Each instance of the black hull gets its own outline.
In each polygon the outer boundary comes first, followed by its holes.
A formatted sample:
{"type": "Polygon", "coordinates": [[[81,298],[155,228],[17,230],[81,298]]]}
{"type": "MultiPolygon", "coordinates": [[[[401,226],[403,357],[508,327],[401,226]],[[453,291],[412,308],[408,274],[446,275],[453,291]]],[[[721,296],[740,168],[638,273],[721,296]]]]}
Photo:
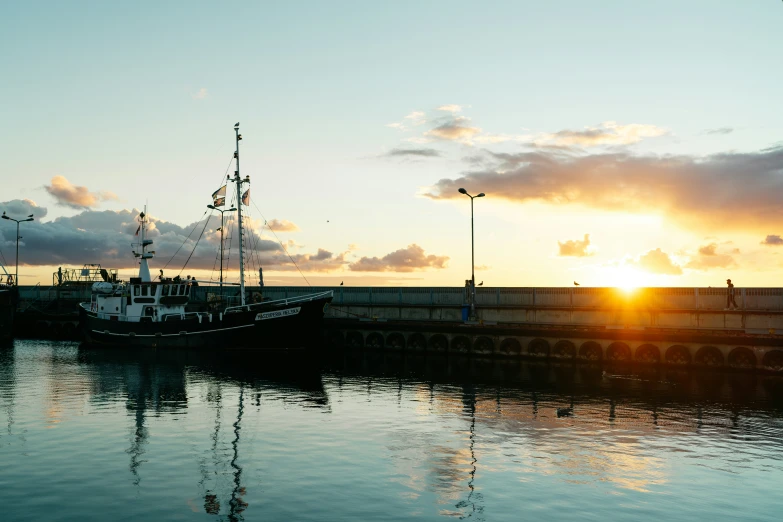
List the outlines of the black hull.
{"type": "Polygon", "coordinates": [[[325,309],[332,297],[325,297],[307,301],[288,304],[277,302],[268,304],[262,303],[248,306],[237,312],[223,314],[213,313],[211,322],[205,316],[200,322],[198,319],[151,323],[113,321],[100,318],[80,305],[80,329],[85,343],[91,346],[205,349],[224,350],[237,349],[255,351],[304,349],[312,346],[320,339],[325,309]],[[286,311],[299,308],[296,314],[286,315],[286,311]]]}
{"type": "Polygon", "coordinates": [[[7,341],[13,339],[13,331],[14,315],[17,303],[17,291],[16,287],[0,289],[0,341],[7,341]]]}

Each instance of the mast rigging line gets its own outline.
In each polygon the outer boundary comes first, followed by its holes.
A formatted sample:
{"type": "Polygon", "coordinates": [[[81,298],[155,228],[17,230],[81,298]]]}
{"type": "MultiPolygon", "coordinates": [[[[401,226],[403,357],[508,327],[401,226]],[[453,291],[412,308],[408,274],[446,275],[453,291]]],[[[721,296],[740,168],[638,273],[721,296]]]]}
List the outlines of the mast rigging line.
{"type": "Polygon", "coordinates": [[[251,199],[251,201],[256,209],[264,220],[265,224],[273,234],[283,249],[286,254],[297,269],[309,287],[312,288],[312,286],[307,279],[297,264],[287,250],[282,242],[271,227],[263,214],[255,203],[255,201],[251,199]]]}
{"type": "Polygon", "coordinates": [[[185,263],[178,274],[179,276],[183,272],[192,256],[194,254],[198,244],[204,233],[208,225],[210,220],[206,219],[202,231],[185,263]]]}
{"type": "MultiPolygon", "coordinates": [[[[193,232],[196,228],[198,224],[197,221],[193,228],[187,237],[182,244],[172,256],[163,268],[165,270],[167,267],[178,253],[185,244],[190,238],[193,232]]],[[[202,216],[202,217],[207,214],[206,210],[202,216]]],[[[209,222],[209,218],[206,221],[207,224],[209,222]]],[[[213,214],[210,214],[210,218],[211,216],[213,214]]],[[[202,233],[203,235],[203,230],[202,233]]],[[[184,271],[184,266],[183,269],[184,271]]]]}

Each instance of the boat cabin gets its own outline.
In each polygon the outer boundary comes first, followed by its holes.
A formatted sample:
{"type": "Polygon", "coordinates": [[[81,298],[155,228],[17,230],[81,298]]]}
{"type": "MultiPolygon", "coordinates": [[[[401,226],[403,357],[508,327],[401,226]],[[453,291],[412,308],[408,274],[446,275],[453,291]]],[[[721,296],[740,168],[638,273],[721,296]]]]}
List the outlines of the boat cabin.
{"type": "Polygon", "coordinates": [[[91,311],[96,312],[98,317],[104,319],[131,322],[160,322],[176,320],[181,320],[185,318],[185,306],[187,305],[194,280],[175,278],[166,278],[160,281],[150,282],[145,282],[138,278],[131,278],[128,284],[96,283],[92,287],[91,311]]]}

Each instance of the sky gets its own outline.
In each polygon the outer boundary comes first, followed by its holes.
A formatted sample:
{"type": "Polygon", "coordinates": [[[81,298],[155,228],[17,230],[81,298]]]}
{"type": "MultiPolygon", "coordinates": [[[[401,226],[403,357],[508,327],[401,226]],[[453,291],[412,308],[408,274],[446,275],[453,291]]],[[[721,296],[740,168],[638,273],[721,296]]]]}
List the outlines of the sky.
{"type": "MultiPolygon", "coordinates": [[[[241,173],[251,177],[251,204],[242,209],[252,227],[245,237],[256,249],[247,258],[253,281],[259,266],[268,285],[461,286],[471,275],[471,200],[457,189],[487,196],[473,200],[475,278],[488,286],[722,286],[729,277],[736,286],[783,287],[783,66],[783,2],[773,0],[514,2],[255,2],[17,3],[4,5],[0,19],[0,209],[15,218],[35,217],[20,226],[20,284],[49,284],[57,266],[76,268],[96,262],[129,278],[138,269],[131,250],[140,210],[147,208],[156,255],[150,270],[217,280],[220,215],[205,208],[232,168],[235,122],[241,123],[241,173]]],[[[16,224],[3,219],[0,223],[0,263],[14,272],[16,224]]],[[[225,213],[229,280],[236,280],[237,236],[232,214],[225,213]]]]}

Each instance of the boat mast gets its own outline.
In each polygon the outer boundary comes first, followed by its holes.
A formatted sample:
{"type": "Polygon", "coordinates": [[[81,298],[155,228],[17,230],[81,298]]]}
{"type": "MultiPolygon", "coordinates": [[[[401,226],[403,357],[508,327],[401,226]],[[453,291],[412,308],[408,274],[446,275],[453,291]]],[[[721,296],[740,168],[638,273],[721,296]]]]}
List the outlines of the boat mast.
{"type": "Polygon", "coordinates": [[[236,135],[236,150],[235,152],[236,166],[234,181],[236,185],[238,216],[239,246],[240,287],[240,305],[245,306],[245,288],[244,265],[243,236],[242,209],[242,193],[241,188],[243,183],[249,183],[249,176],[244,180],[240,179],[239,146],[239,141],[243,138],[239,132],[239,122],[234,127],[236,135]]]}
{"type": "Polygon", "coordinates": [[[142,282],[151,282],[151,278],[147,259],[154,257],[154,251],[147,252],[146,249],[154,241],[146,239],[146,206],[145,204],[144,211],[139,214],[140,222],[140,247],[141,253],[134,252],[135,256],[140,258],[139,277],[142,282]]]}

